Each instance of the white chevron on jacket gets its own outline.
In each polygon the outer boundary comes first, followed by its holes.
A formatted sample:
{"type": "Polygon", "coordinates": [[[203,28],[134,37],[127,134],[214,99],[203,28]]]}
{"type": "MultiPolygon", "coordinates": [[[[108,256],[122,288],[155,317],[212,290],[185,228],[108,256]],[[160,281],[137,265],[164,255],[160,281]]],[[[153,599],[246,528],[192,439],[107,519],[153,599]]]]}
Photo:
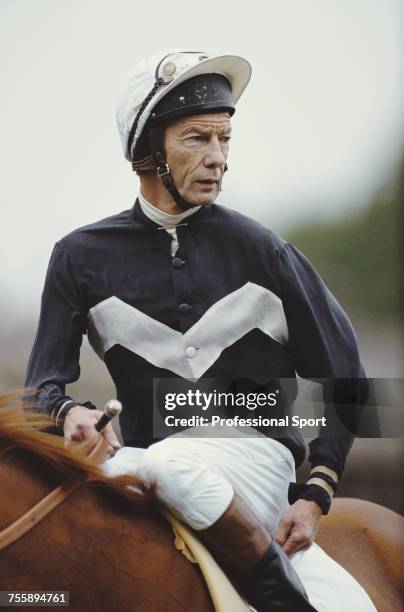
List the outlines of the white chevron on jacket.
{"type": "Polygon", "coordinates": [[[288,341],[288,328],[281,299],[271,291],[248,281],[244,286],[221,299],[208,309],[200,319],[184,334],[175,330],[145,314],[114,296],[99,303],[90,310],[88,318],[88,336],[91,344],[98,355],[102,358],[109,349],[118,344],[139,355],[157,367],[166,369],[184,378],[191,380],[198,380],[218,358],[225,348],[231,345],[256,327],[282,345],[288,341]]]}

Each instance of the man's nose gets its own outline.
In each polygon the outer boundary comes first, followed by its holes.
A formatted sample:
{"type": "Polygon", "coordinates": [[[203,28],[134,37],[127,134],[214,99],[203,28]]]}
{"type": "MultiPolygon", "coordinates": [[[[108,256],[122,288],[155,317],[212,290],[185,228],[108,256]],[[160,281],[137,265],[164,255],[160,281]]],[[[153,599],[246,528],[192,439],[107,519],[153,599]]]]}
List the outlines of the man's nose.
{"type": "Polygon", "coordinates": [[[207,151],[204,159],[204,163],[206,167],[214,167],[214,168],[222,166],[226,163],[226,157],[222,149],[221,142],[217,136],[215,136],[210,139],[207,147],[207,151]]]}

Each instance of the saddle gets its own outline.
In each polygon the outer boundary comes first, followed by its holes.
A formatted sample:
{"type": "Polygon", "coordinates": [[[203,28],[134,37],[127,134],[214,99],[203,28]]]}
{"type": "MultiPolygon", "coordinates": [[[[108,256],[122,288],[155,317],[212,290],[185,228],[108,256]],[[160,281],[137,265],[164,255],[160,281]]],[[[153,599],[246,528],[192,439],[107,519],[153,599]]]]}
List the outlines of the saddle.
{"type": "Polygon", "coordinates": [[[203,575],[210,593],[215,610],[215,612],[251,612],[252,608],[249,605],[241,596],[207,549],[190,529],[165,509],[161,509],[162,514],[170,524],[175,536],[174,546],[191,562],[198,564],[203,575]]]}

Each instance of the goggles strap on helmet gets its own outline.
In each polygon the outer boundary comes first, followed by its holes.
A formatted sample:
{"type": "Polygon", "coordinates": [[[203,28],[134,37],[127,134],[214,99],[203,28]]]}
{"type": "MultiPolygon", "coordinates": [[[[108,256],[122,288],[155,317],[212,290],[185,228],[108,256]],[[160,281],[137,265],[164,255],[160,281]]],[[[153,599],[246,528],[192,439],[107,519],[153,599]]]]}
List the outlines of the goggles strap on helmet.
{"type": "Polygon", "coordinates": [[[141,117],[150,101],[151,101],[158,90],[164,85],[164,81],[162,79],[158,79],[151,90],[145,98],[140,106],[133,123],[128,136],[128,142],[127,147],[129,152],[131,156],[132,146],[138,124],[141,117]]]}
{"type": "Polygon", "coordinates": [[[180,209],[184,211],[191,209],[193,205],[189,204],[180,194],[176,187],[168,165],[166,159],[164,147],[163,131],[163,127],[162,125],[150,127],[150,146],[152,158],[157,170],[157,174],[162,180],[164,185],[180,209]]]}

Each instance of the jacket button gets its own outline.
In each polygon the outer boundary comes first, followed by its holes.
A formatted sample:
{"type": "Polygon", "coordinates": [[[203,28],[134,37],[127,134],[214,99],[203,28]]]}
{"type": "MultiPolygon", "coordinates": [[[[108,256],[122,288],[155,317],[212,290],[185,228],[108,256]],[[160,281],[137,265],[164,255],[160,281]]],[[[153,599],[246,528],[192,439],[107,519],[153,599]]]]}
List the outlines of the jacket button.
{"type": "Polygon", "coordinates": [[[172,263],[172,266],[177,269],[182,267],[185,263],[185,261],[180,258],[176,257],[174,257],[171,263],[172,263]]]}
{"type": "Polygon", "coordinates": [[[182,314],[187,314],[192,310],[192,306],[186,303],[183,303],[178,306],[178,311],[182,314]]]}
{"type": "Polygon", "coordinates": [[[186,348],[185,353],[188,358],[192,358],[196,356],[197,352],[196,348],[192,346],[190,346],[186,348]]]}

